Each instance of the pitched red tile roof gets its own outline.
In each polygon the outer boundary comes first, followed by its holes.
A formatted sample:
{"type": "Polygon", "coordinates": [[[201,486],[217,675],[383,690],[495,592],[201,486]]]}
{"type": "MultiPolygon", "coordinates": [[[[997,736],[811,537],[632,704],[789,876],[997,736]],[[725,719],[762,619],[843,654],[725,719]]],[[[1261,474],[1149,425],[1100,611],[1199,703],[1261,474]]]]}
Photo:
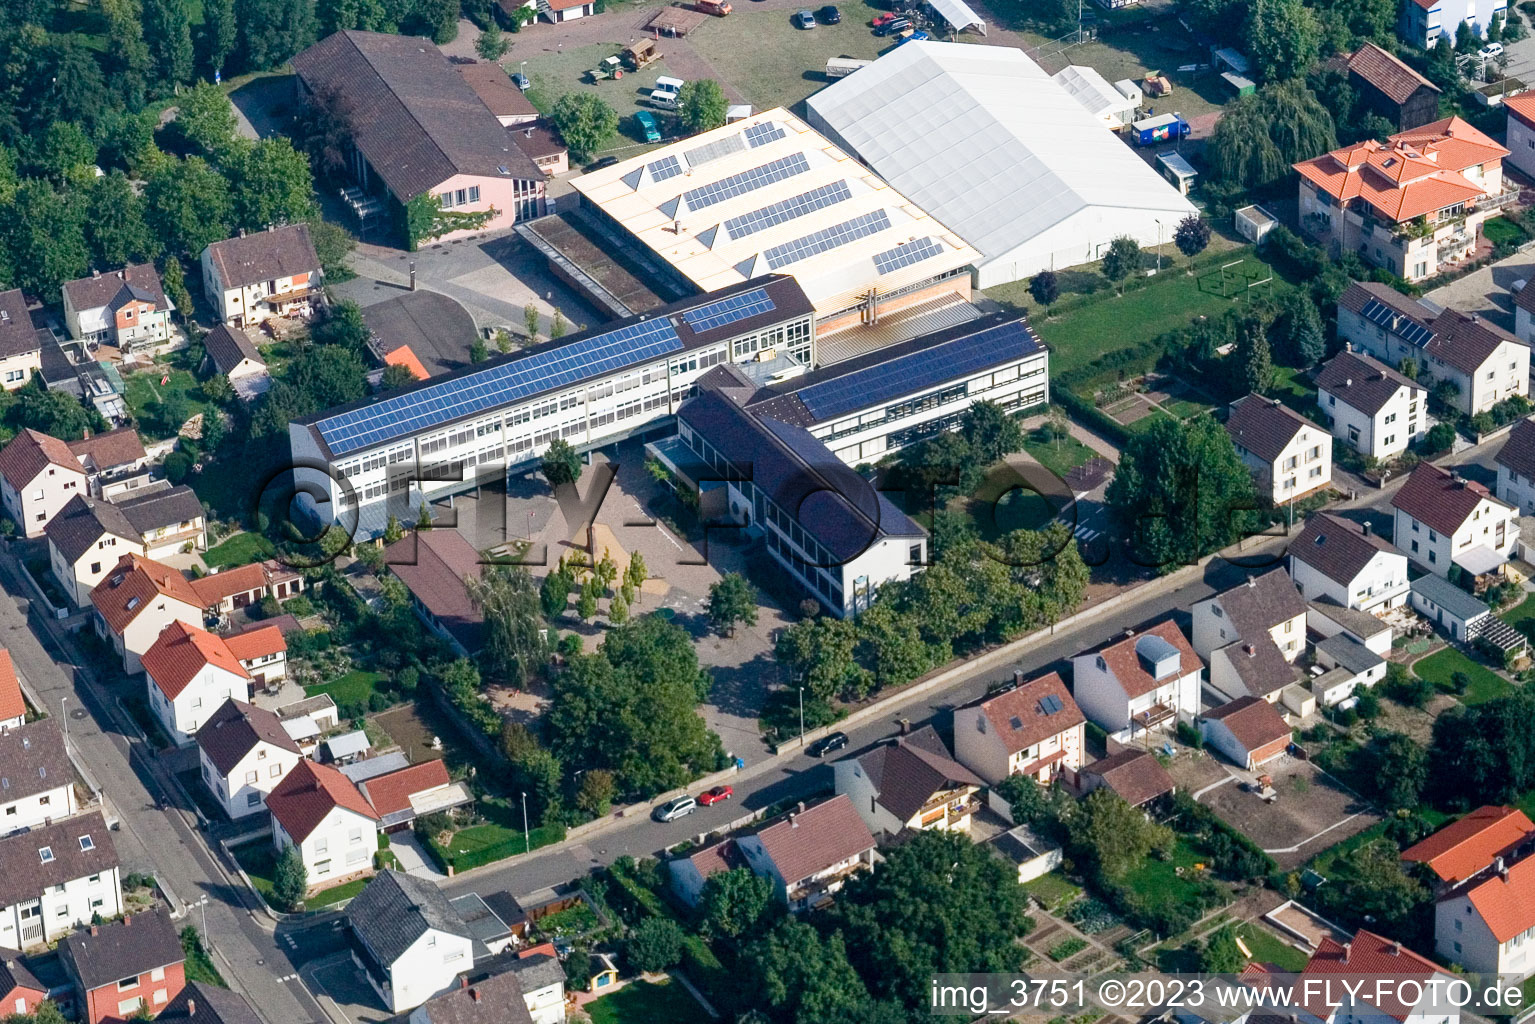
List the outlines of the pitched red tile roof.
{"type": "Polygon", "coordinates": [[[874,848],[876,842],[846,794],[839,795],[788,816],[758,832],[756,836],[786,882],[790,886],[836,864],[874,848]]]}
{"type": "Polygon", "coordinates": [[[452,783],[444,762],[438,758],[369,779],[360,784],[361,790],[379,816],[384,817],[410,808],[410,796],[446,786],[452,783]]]}
{"type": "MultiPolygon", "coordinates": [[[[1355,979],[1367,976],[1394,978],[1425,977],[1444,972],[1429,960],[1393,941],[1368,931],[1359,930],[1349,943],[1341,944],[1325,936],[1301,973],[1296,994],[1297,1000],[1320,1020],[1329,1020],[1337,1008],[1322,1004],[1320,990],[1313,1005],[1307,1004],[1303,998],[1307,991],[1306,980],[1342,975],[1355,979]]],[[[1375,1008],[1399,1021],[1405,1021],[1413,1009],[1394,999],[1385,999],[1375,1008]]],[[[1394,994],[1396,986],[1386,986],[1394,994]]]]}
{"type": "Polygon", "coordinates": [[[1506,97],[1503,103],[1504,108],[1514,117],[1527,125],[1535,126],[1535,94],[1523,93],[1516,96],[1506,97]]]}
{"type": "Polygon", "coordinates": [[[267,583],[267,575],[261,563],[252,563],[191,580],[190,586],[203,602],[201,607],[212,608],[231,596],[265,588],[267,583]]]}
{"type": "Polygon", "coordinates": [[[80,440],[67,443],[70,450],[78,459],[89,459],[96,469],[101,470],[133,463],[147,459],[147,454],[134,427],[124,427],[118,429],[88,436],[80,440]]]}
{"type": "Polygon", "coordinates": [[[1178,650],[1180,657],[1178,673],[1179,677],[1204,668],[1204,664],[1176,623],[1169,618],[1141,632],[1124,638],[1100,649],[1096,652],[1103,660],[1128,697],[1133,698],[1154,690],[1167,681],[1155,679],[1147,670],[1136,651],[1136,642],[1147,636],[1157,636],[1178,650]]]}
{"type": "Polygon", "coordinates": [[[1326,431],[1275,399],[1255,394],[1250,394],[1232,403],[1225,428],[1235,444],[1269,463],[1273,463],[1300,432],[1309,428],[1325,435],[1326,431]]]}
{"type": "Polygon", "coordinates": [[[26,716],[27,709],[18,677],[8,650],[0,647],[0,721],[26,716]]]}
{"type": "Polygon", "coordinates": [[[333,809],[342,808],[374,821],[378,820],[378,815],[359,789],[338,770],[306,759],[301,761],[268,795],[267,807],[293,841],[302,842],[321,824],[333,809]]]}
{"type": "Polygon", "coordinates": [[[694,867],[702,878],[706,879],[714,874],[747,866],[733,839],[728,838],[696,851],[686,858],[694,867]]]}
{"type": "Polygon", "coordinates": [[[1085,766],[1080,773],[1085,776],[1098,776],[1114,792],[1132,806],[1138,806],[1175,789],[1175,782],[1160,761],[1148,751],[1126,748],[1116,753],[1085,766]]]}
{"type": "Polygon", "coordinates": [[[1363,525],[1329,513],[1319,513],[1308,519],[1302,531],[1289,546],[1287,552],[1291,557],[1312,567],[1334,581],[1347,585],[1352,583],[1378,553],[1397,553],[1393,545],[1373,532],[1366,533],[1363,525]]]}
{"type": "Polygon", "coordinates": [[[207,666],[217,667],[246,680],[250,676],[222,639],[197,627],[173,620],[140,659],[145,671],[168,698],[173,699],[185,690],[188,684],[207,666]]]}
{"type": "Polygon", "coordinates": [[[1244,696],[1201,715],[1207,721],[1221,721],[1247,751],[1252,752],[1281,738],[1288,738],[1291,734],[1291,729],[1275,706],[1257,696],[1244,696]]]}
{"type": "Polygon", "coordinates": [[[1474,481],[1458,478],[1451,471],[1423,461],[1415,468],[1392,500],[1392,505],[1442,534],[1451,535],[1463,525],[1482,501],[1491,501],[1504,508],[1508,507],[1489,492],[1486,487],[1474,481]]]}
{"type": "Polygon", "coordinates": [[[1395,103],[1405,103],[1420,88],[1426,87],[1436,93],[1442,91],[1394,55],[1371,42],[1365,42],[1347,61],[1347,69],[1368,82],[1395,103]]]}
{"type": "Polygon", "coordinates": [[[1083,724],[1086,720],[1058,673],[1052,672],[981,703],[980,708],[1009,754],[1018,752],[1083,724]],[[1059,701],[1060,706],[1048,714],[1044,709],[1045,698],[1052,696],[1059,701]]]}
{"type": "Polygon", "coordinates": [[[1535,926],[1535,858],[1527,858],[1516,863],[1501,875],[1495,874],[1471,889],[1467,895],[1470,901],[1498,942],[1505,942],[1535,926]]]}
{"type": "Polygon", "coordinates": [[[1522,811],[1514,807],[1487,805],[1473,811],[1404,851],[1400,857],[1405,861],[1426,864],[1443,881],[1453,883],[1464,881],[1492,865],[1496,857],[1512,849],[1535,833],[1535,823],[1522,811]]]}
{"type": "Polygon", "coordinates": [[[84,475],[84,471],[65,442],[27,427],[0,450],[0,474],[14,489],[21,490],[51,464],[84,475]]]}
{"type": "Polygon", "coordinates": [[[111,630],[119,635],[156,597],[163,596],[183,603],[194,609],[202,609],[201,600],[185,578],[178,570],[135,554],[123,555],[115,569],[92,590],[91,597],[93,605],[111,630]]]}
{"type": "Polygon", "coordinates": [[[245,661],[272,654],[285,653],[287,649],[285,640],[279,627],[275,625],[264,625],[238,633],[227,635],[223,639],[229,649],[238,660],[245,661]]]}

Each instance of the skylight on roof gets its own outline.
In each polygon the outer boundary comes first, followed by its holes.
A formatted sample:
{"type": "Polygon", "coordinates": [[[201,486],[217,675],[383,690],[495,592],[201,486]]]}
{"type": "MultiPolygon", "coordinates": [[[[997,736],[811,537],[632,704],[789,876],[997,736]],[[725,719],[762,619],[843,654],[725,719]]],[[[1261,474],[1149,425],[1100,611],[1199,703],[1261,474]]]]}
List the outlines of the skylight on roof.
{"type": "Polygon", "coordinates": [[[52,850],[51,846],[43,846],[38,850],[41,863],[46,864],[55,860],[55,856],[52,850]]]}

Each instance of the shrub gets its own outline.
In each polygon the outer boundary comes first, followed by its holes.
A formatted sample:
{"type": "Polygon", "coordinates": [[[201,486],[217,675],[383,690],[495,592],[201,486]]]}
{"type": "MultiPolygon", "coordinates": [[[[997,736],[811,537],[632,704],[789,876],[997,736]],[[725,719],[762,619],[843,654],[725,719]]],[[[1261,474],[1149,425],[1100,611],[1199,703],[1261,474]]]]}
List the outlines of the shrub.
{"type": "Polygon", "coordinates": [[[665,970],[679,963],[682,957],[683,931],[676,922],[666,918],[652,917],[642,921],[633,928],[624,948],[627,959],[636,970],[644,972],[653,972],[665,970]]]}

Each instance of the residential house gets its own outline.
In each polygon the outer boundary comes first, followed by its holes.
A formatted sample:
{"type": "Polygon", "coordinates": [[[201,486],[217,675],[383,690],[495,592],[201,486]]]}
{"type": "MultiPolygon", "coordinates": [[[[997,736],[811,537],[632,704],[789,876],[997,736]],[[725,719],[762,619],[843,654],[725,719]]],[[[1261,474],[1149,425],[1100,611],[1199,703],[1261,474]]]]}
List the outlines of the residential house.
{"type": "Polygon", "coordinates": [[[1199,708],[1201,683],[1205,665],[1175,622],[1168,618],[1138,634],[1131,633],[1095,651],[1084,652],[1073,657],[1073,689],[1075,698],[1086,717],[1105,730],[1116,744],[1128,744],[1137,732],[1170,731],[1181,721],[1191,723],[1199,708]]]}
{"type": "Polygon", "coordinates": [[[156,641],[166,626],[175,621],[198,626],[203,620],[203,608],[200,597],[178,570],[135,554],[122,555],[115,568],[91,591],[91,601],[96,611],[95,628],[97,635],[110,642],[123,661],[124,671],[132,675],[142,670],[140,658],[156,641]]]}
{"type": "Polygon", "coordinates": [[[22,537],[31,538],[42,536],[46,525],[74,496],[88,492],[87,474],[65,442],[26,427],[0,450],[0,501],[22,537]]]}
{"type": "Polygon", "coordinates": [[[15,390],[24,386],[41,367],[42,344],[39,332],[33,326],[25,298],[19,288],[0,292],[0,389],[15,390]]]}
{"type": "MultiPolygon", "coordinates": [[[[49,718],[0,731],[0,835],[7,835],[71,816],[79,810],[76,797],[74,768],[67,752],[63,734],[56,720],[49,718]]],[[[0,936],[0,947],[8,944],[0,936]]]]}
{"type": "Polygon", "coordinates": [[[1225,427],[1238,453],[1253,475],[1260,496],[1277,506],[1325,489],[1331,483],[1331,443],[1326,431],[1275,399],[1250,394],[1232,403],[1225,427]]]}
{"type": "Polygon", "coordinates": [[[1418,464],[1391,500],[1394,512],[1394,545],[1414,562],[1435,574],[1447,576],[1453,564],[1474,578],[1499,572],[1512,555],[1518,539],[1518,510],[1494,497],[1483,485],[1466,479],[1451,470],[1426,462],[1418,464]]]}
{"type": "MultiPolygon", "coordinates": [[[[25,724],[28,708],[8,649],[0,648],[0,734],[19,729],[25,724]]],[[[0,829],[4,828],[4,822],[0,820],[0,829]]]]}
{"type": "Polygon", "coordinates": [[[226,569],[191,581],[193,588],[203,601],[203,606],[211,615],[224,616],[233,611],[259,604],[268,595],[280,601],[303,590],[302,576],[273,560],[226,569]]]}
{"type": "Polygon", "coordinates": [[[450,212],[486,215],[484,223],[446,233],[442,240],[506,228],[544,214],[545,173],[518,147],[511,133],[450,60],[430,42],[414,37],[359,31],[341,31],[324,38],[292,58],[300,103],[339,112],[354,126],[348,140],[351,177],[386,210],[397,209],[425,195],[450,212]]]}
{"type": "Polygon", "coordinates": [[[52,822],[0,839],[0,946],[29,950],[50,944],[80,925],[88,923],[98,914],[107,919],[123,912],[118,857],[107,825],[99,810],[52,822]]]}
{"type": "Polygon", "coordinates": [[[1475,252],[1483,222],[1517,199],[1518,189],[1504,186],[1501,163],[1509,151],[1461,118],[1455,116],[1392,135],[1386,142],[1369,139],[1293,165],[1299,176],[1299,212],[1303,233],[1335,255],[1349,251],[1410,281],[1425,280],[1475,252]]]}
{"type": "Polygon", "coordinates": [[[251,693],[276,690],[286,676],[286,642],[281,629],[274,625],[262,623],[251,626],[236,633],[223,635],[224,642],[249,676],[251,693]]]}
{"type": "Polygon", "coordinates": [[[595,0],[537,0],[538,13],[551,23],[562,23],[593,15],[596,11],[595,0]]]}
{"type": "Polygon", "coordinates": [[[66,282],[61,286],[66,326],[71,338],[93,344],[105,344],[117,348],[124,357],[149,356],[166,349],[178,335],[173,335],[171,313],[175,308],[164,292],[160,277],[153,264],[145,263],[66,282]]]}
{"type": "Polygon", "coordinates": [[[77,494],[47,525],[44,532],[48,539],[50,569],[75,608],[89,605],[91,592],[118,564],[124,555],[132,554],[153,559],[175,554],[189,544],[198,550],[206,547],[204,511],[195,493],[187,486],[168,487],[163,484],[107,500],[77,494]]]}
{"type": "Polygon", "coordinates": [[[1439,994],[1455,980],[1454,976],[1396,941],[1362,929],[1343,943],[1328,936],[1321,939],[1300,975],[1295,988],[1303,1020],[1330,1024],[1391,1019],[1401,1024],[1458,1024],[1461,1012],[1439,994]],[[1403,997],[1413,997],[1411,1005],[1403,997]]]}
{"type": "Polygon", "coordinates": [[[564,969],[553,951],[545,944],[543,948],[538,947],[521,951],[506,963],[506,971],[516,974],[522,992],[524,1004],[534,1024],[566,1024],[566,979],[564,969]]]}
{"type": "Polygon", "coordinates": [[[665,864],[671,889],[688,906],[697,906],[702,893],[703,886],[709,877],[715,874],[748,866],[732,838],[727,838],[714,843],[670,859],[665,864]]]}
{"type": "Polygon", "coordinates": [[[1421,865],[1434,877],[1434,884],[1440,891],[1457,886],[1492,870],[1500,860],[1511,863],[1535,848],[1535,823],[1519,808],[1508,806],[1486,805],[1472,811],[1402,852],[1401,861],[1421,865]]]}
{"type": "Polygon", "coordinates": [[[239,328],[221,322],[203,337],[205,357],[202,372],[223,374],[233,382],[268,374],[267,364],[247,332],[239,328]]]}
{"type": "Polygon", "coordinates": [[[518,125],[507,130],[514,144],[549,178],[568,172],[570,168],[568,146],[553,125],[545,119],[540,118],[534,121],[518,125]]]}
{"type": "Polygon", "coordinates": [[[472,982],[465,976],[459,986],[434,997],[416,1008],[409,1017],[409,1024],[533,1024],[533,1019],[528,1010],[518,975],[510,970],[472,982]]]}
{"type": "Polygon", "coordinates": [[[415,1009],[436,995],[458,987],[457,975],[473,966],[473,939],[469,930],[435,883],[388,869],[374,877],[348,907],[346,919],[353,960],[391,1012],[398,1014],[415,1009]]]}
{"type": "Polygon", "coordinates": [[[1086,765],[1079,774],[1079,788],[1083,797],[1099,788],[1108,788],[1133,807],[1145,807],[1176,792],[1175,781],[1153,753],[1128,747],[1086,765]]]}
{"type": "Polygon", "coordinates": [[[954,712],[955,757],[991,786],[1016,773],[1034,777],[1042,785],[1050,785],[1059,774],[1071,785],[1081,765],[1085,743],[1085,717],[1057,672],[1016,685],[1012,689],[954,712]]]}
{"type": "Polygon", "coordinates": [[[1314,650],[1315,663],[1327,671],[1322,675],[1309,680],[1310,690],[1322,705],[1331,706],[1351,696],[1361,687],[1369,689],[1384,679],[1387,669],[1386,659],[1346,634],[1341,632],[1316,644],[1314,650]]]}
{"type": "Polygon", "coordinates": [[[1219,751],[1243,769],[1254,770],[1285,753],[1291,741],[1291,729],[1274,705],[1258,696],[1244,696],[1202,714],[1199,721],[1201,737],[1206,745],[1219,751]]]}
{"type": "Polygon", "coordinates": [[[461,657],[478,651],[483,641],[484,616],[470,596],[467,581],[480,578],[482,557],[460,532],[452,529],[412,530],[385,549],[385,563],[391,573],[404,584],[410,596],[413,609],[432,632],[448,641],[461,657]]]}
{"type": "Polygon", "coordinates": [[[142,656],[141,661],[145,673],[149,704],[168,736],[179,745],[193,744],[200,729],[227,700],[248,698],[249,694],[249,676],[222,638],[180,621],[172,621],[142,656]]]}
{"type": "Polygon", "coordinates": [[[1040,877],[1061,866],[1064,859],[1063,849],[1060,845],[1041,836],[1027,825],[1019,825],[988,840],[989,849],[1006,862],[1015,865],[1019,884],[1024,884],[1040,877]]]}
{"type": "Polygon", "coordinates": [[[184,965],[185,957],[177,929],[164,910],[155,910],[76,932],[65,938],[59,947],[60,961],[75,986],[84,1024],[128,1020],[143,1011],[156,1016],[180,995],[186,983],[184,965]]]}
{"type": "Polygon", "coordinates": [[[228,700],[213,713],[196,733],[202,781],[231,820],[266,811],[266,796],[303,759],[299,746],[284,730],[280,719],[272,711],[237,700],[228,700]]]}
{"type": "Polygon", "coordinates": [[[262,1020],[244,996],[224,988],[198,981],[188,981],[180,994],[172,998],[155,1019],[161,1022],[190,1022],[194,1024],[262,1024],[262,1020]]]}
{"type": "Polygon", "coordinates": [[[1476,36],[1485,36],[1494,19],[1505,19],[1507,12],[1507,0],[1408,0],[1402,6],[1399,28],[1402,39],[1414,47],[1425,50],[1436,46],[1442,40],[1454,44],[1460,25],[1466,22],[1476,36]]]}
{"type": "Polygon", "coordinates": [[[1308,602],[1306,621],[1308,631],[1325,639],[1334,635],[1343,634],[1373,652],[1385,656],[1393,646],[1395,631],[1389,623],[1369,612],[1344,607],[1326,598],[1308,602]]]}
{"type": "Polygon", "coordinates": [[[144,557],[153,558],[206,549],[205,514],[196,493],[187,485],[168,486],[161,484],[111,499],[141,537],[144,557]]]}
{"type": "Polygon", "coordinates": [[[1535,858],[1526,858],[1504,867],[1501,859],[1487,877],[1446,895],[1435,904],[1435,926],[1436,952],[1448,961],[1472,972],[1523,978],[1535,973],[1535,858]]]}
{"type": "Polygon", "coordinates": [[[1467,417],[1488,410],[1509,396],[1527,394],[1530,357],[1529,342],[1500,328],[1484,317],[1451,309],[1430,308],[1380,283],[1351,283],[1337,303],[1338,336],[1353,347],[1394,368],[1411,362],[1417,369],[1417,380],[1432,389],[1441,381],[1458,389],[1448,403],[1467,417]]]}
{"type": "Polygon", "coordinates": [[[1283,689],[1295,681],[1294,661],[1305,649],[1307,604],[1288,573],[1282,567],[1260,576],[1250,576],[1246,582],[1193,606],[1193,647],[1209,658],[1211,686],[1231,700],[1250,695],[1272,702],[1279,700],[1283,689]]]}
{"type": "Polygon", "coordinates": [[[19,951],[0,947],[0,1012],[25,1016],[35,1013],[39,1005],[47,999],[50,989],[49,985],[34,974],[19,951]]]}
{"type": "Polygon", "coordinates": [[[1422,126],[1437,119],[1440,89],[1393,54],[1372,42],[1365,42],[1352,55],[1341,55],[1342,68],[1359,97],[1369,109],[1404,131],[1422,126]]]}
{"type": "Polygon", "coordinates": [[[334,768],[305,759],[300,761],[266,796],[273,823],[273,845],[279,855],[292,845],[298,847],[306,867],[311,892],[372,873],[379,817],[357,786],[334,768]]]}
{"type": "Polygon", "coordinates": [[[1412,608],[1432,623],[1452,640],[1463,643],[1469,643],[1477,638],[1490,624],[1494,617],[1489,605],[1442,577],[1430,574],[1413,581],[1410,590],[1410,600],[1412,608]]]}
{"type": "Polygon", "coordinates": [[[1520,515],[1535,515],[1535,420],[1525,419],[1515,423],[1495,457],[1497,468],[1496,496],[1501,501],[1517,510],[1520,515]]]}
{"type": "Polygon", "coordinates": [[[79,440],[66,443],[86,472],[91,496],[110,500],[148,484],[151,474],[148,455],[134,427],[127,426],[105,432],[90,434],[79,440]]]}
{"type": "MultiPolygon", "coordinates": [[[[1522,94],[1504,97],[1502,105],[1507,113],[1507,120],[1505,144],[1510,152],[1508,159],[1511,164],[1528,176],[1535,177],[1535,95],[1522,94]]],[[[1529,339],[1529,335],[1523,331],[1516,330],[1520,337],[1529,339]]],[[[1528,320],[1527,310],[1524,318],[1528,320]]]]}
{"type": "Polygon", "coordinates": [[[1307,601],[1329,600],[1343,607],[1372,613],[1398,607],[1406,603],[1408,591],[1407,559],[1392,544],[1375,534],[1368,523],[1360,523],[1329,513],[1317,513],[1309,518],[1304,527],[1287,548],[1289,576],[1307,601]]]}
{"type": "Polygon", "coordinates": [[[247,234],[242,228],[239,236],[210,244],[200,256],[205,294],[216,311],[220,322],[239,328],[254,327],[273,317],[307,317],[323,298],[321,288],[322,270],[306,224],[298,223],[247,234]]]}
{"type": "Polygon", "coordinates": [[[1323,365],[1317,372],[1318,403],[1328,420],[1333,435],[1365,457],[1383,460],[1399,455],[1427,429],[1427,389],[1369,355],[1345,351],[1323,365]]]}
{"type": "Polygon", "coordinates": [[[979,808],[976,796],[983,785],[982,780],[952,757],[934,728],[930,724],[858,756],[833,764],[835,790],[840,795],[846,795],[869,830],[893,835],[908,829],[912,831],[949,830],[968,832],[973,814],[979,808]]]}
{"type": "Polygon", "coordinates": [[[737,847],[746,864],[756,873],[773,881],[777,897],[794,913],[827,903],[853,873],[873,869],[875,840],[848,796],[839,794],[812,806],[804,805],[754,833],[737,839],[737,847]]]}
{"type": "Polygon", "coordinates": [[[434,759],[358,781],[359,788],[378,816],[380,828],[389,833],[409,828],[416,818],[428,814],[442,812],[472,803],[473,796],[466,784],[453,782],[443,761],[434,759]]]}

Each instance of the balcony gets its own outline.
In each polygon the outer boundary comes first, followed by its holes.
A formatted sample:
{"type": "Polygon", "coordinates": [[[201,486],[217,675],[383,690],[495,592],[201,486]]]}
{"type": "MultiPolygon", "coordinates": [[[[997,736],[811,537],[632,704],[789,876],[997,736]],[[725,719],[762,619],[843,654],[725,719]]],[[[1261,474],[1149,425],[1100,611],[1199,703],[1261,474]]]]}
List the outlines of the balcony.
{"type": "Polygon", "coordinates": [[[1521,191],[1517,188],[1508,188],[1497,194],[1478,199],[1475,203],[1472,212],[1483,211],[1490,209],[1501,209],[1515,203],[1518,199],[1521,191]]]}

